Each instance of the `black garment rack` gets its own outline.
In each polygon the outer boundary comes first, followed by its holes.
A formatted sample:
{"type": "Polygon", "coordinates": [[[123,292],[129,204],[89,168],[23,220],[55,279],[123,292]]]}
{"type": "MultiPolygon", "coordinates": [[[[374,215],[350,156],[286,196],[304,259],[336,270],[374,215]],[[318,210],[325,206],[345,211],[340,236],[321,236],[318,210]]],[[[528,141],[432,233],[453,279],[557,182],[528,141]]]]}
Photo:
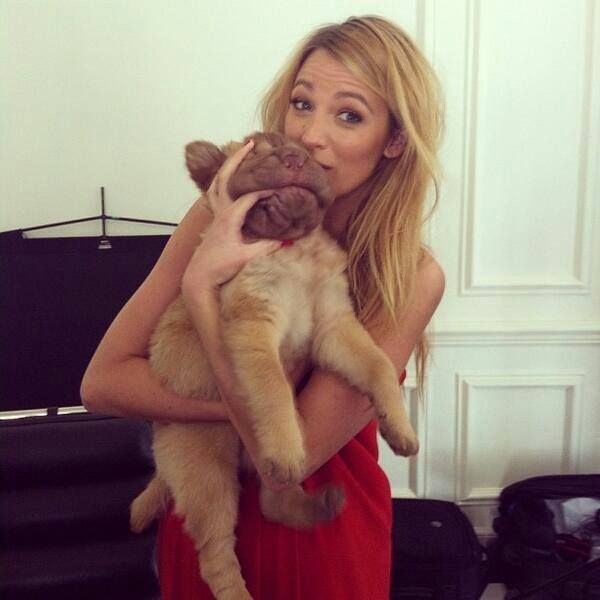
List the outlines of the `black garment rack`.
{"type": "Polygon", "coordinates": [[[98,220],[101,220],[102,228],[102,233],[99,240],[98,249],[102,250],[111,249],[112,247],[109,237],[106,232],[106,221],[118,221],[176,227],[177,223],[128,217],[119,217],[107,215],[105,211],[105,188],[101,186],[101,215],[45,224],[15,230],[25,238],[27,232],[32,231],[98,220]]]}

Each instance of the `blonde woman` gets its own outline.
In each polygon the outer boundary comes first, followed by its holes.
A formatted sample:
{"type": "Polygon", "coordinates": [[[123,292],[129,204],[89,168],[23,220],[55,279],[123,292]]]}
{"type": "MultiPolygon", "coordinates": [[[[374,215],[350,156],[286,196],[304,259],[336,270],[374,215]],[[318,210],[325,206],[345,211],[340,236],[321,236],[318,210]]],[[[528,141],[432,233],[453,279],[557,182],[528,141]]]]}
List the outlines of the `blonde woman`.
{"type": "MultiPolygon", "coordinates": [[[[303,143],[326,170],[336,198],[326,216],[325,227],[348,252],[351,287],[359,316],[379,345],[388,353],[402,379],[409,356],[415,351],[418,379],[422,383],[426,352],[424,330],[441,298],[444,286],[443,270],[421,244],[428,186],[436,186],[436,150],[441,125],[437,81],[424,57],[401,29],[379,17],[362,17],[318,29],[303,42],[265,96],[262,113],[265,130],[281,131],[303,143]]],[[[226,162],[211,190],[214,218],[197,202],[190,210],[173,235],[152,272],[114,321],[92,360],[81,387],[85,404],[91,411],[169,421],[232,419],[252,457],[254,446],[242,399],[237,396],[228,359],[221,350],[219,335],[218,288],[252,258],[274,250],[276,242],[244,243],[239,230],[245,214],[259,195],[251,193],[234,204],[225,192],[227,179],[252,146],[246,146],[226,162]],[[210,356],[224,402],[220,404],[179,397],[161,388],[150,372],[146,356],[149,337],[163,311],[181,290],[210,356]],[[199,232],[206,232],[202,244],[196,249],[199,232]]],[[[236,549],[250,593],[257,599],[375,600],[389,598],[391,505],[389,482],[377,463],[376,427],[368,399],[334,375],[306,366],[293,376],[298,385],[298,408],[304,428],[307,456],[305,487],[310,490],[333,481],[344,487],[348,501],[340,518],[302,533],[266,521],[259,512],[257,480],[251,478],[243,483],[236,549]]],[[[161,523],[158,558],[163,600],[212,598],[198,572],[196,552],[177,515],[169,513],[161,523]]]]}

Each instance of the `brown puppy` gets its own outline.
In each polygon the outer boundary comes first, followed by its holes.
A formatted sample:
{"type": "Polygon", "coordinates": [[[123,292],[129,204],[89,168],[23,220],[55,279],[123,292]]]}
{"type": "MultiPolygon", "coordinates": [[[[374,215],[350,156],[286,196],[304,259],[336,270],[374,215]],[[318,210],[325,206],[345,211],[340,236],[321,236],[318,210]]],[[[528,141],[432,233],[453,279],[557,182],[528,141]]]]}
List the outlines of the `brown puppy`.
{"type": "MultiPolygon", "coordinates": [[[[325,173],[300,146],[277,134],[254,134],[255,148],[229,180],[229,192],[234,198],[253,190],[274,189],[273,196],[258,201],[249,212],[242,231],[249,237],[296,241],[270,255],[250,262],[220,290],[224,343],[248,406],[259,451],[257,468],[280,482],[294,485],[278,493],[263,487],[260,500],[264,517],[301,529],[336,517],[344,503],[343,490],[330,486],[308,496],[299,484],[305,468],[305,452],[291,387],[285,374],[308,356],[313,364],[336,372],[372,398],[382,435],[397,454],[415,454],[419,444],[405,413],[395,368],[355,317],[348,289],[345,252],[319,226],[332,198],[325,173]]],[[[154,424],[155,477],[131,506],[131,524],[134,531],[141,531],[160,513],[171,497],[198,549],[201,575],[217,599],[250,599],[234,552],[239,490],[238,469],[250,463],[243,459],[239,437],[230,423],[154,424]]],[[[150,360],[154,372],[165,386],[183,396],[220,400],[208,361],[181,297],[167,309],[151,339],[150,360]]],[[[240,144],[231,144],[222,151],[207,142],[195,142],[186,147],[186,159],[191,176],[204,192],[224,160],[240,144]]]]}

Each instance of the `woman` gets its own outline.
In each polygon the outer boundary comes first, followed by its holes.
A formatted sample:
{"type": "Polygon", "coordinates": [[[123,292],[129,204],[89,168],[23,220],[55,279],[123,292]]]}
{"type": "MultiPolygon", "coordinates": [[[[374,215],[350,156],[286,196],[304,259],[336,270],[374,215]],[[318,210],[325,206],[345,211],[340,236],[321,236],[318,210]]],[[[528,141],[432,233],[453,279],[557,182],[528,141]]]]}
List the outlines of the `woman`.
{"type": "MultiPolygon", "coordinates": [[[[325,227],[349,253],[349,277],[358,315],[376,341],[390,357],[402,378],[410,354],[415,350],[418,381],[422,385],[426,353],[424,330],[441,298],[445,281],[439,265],[421,246],[421,231],[427,187],[435,178],[440,119],[436,80],[423,56],[401,30],[383,19],[367,16],[320,29],[307,38],[278,77],[263,102],[263,128],[283,132],[307,146],[313,158],[326,169],[336,200],[326,214],[325,227]]],[[[251,147],[250,143],[224,164],[208,194],[215,217],[196,202],[174,233],[152,272],[113,322],[91,362],[81,387],[85,406],[92,411],[170,421],[231,419],[253,456],[254,442],[228,361],[221,348],[219,334],[218,289],[250,259],[276,249],[276,242],[245,243],[239,231],[246,212],[261,194],[249,194],[233,204],[225,191],[228,178],[251,147]],[[156,322],[181,289],[212,363],[224,404],[179,397],[161,388],[148,369],[147,344],[156,322]],[[205,232],[202,244],[196,249],[199,232],[205,232]]],[[[333,480],[344,487],[348,501],[342,515],[329,524],[301,533],[263,520],[258,507],[256,478],[245,480],[240,506],[237,551],[250,592],[254,598],[378,599],[389,598],[391,504],[389,483],[377,463],[376,427],[369,401],[335,375],[305,366],[291,377],[298,386],[298,408],[304,429],[307,457],[305,488],[313,489],[333,480]]],[[[177,516],[170,513],[161,524],[159,559],[163,599],[212,597],[198,574],[196,553],[177,516]]]]}

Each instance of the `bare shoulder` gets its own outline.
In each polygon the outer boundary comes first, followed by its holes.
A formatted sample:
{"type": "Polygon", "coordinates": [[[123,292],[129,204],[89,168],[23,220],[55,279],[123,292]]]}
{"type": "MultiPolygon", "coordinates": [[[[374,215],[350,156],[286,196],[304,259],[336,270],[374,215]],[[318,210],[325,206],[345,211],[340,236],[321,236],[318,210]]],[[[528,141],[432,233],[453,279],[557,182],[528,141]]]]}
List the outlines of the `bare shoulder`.
{"type": "Polygon", "coordinates": [[[201,238],[201,236],[212,220],[212,214],[200,200],[195,202],[186,214],[167,243],[153,271],[154,274],[158,273],[165,275],[180,278],[201,238]]]}
{"type": "Polygon", "coordinates": [[[443,269],[438,262],[429,252],[425,250],[417,271],[416,288],[416,298],[423,307],[428,306],[432,314],[442,299],[445,287],[445,277],[443,269]]]}

